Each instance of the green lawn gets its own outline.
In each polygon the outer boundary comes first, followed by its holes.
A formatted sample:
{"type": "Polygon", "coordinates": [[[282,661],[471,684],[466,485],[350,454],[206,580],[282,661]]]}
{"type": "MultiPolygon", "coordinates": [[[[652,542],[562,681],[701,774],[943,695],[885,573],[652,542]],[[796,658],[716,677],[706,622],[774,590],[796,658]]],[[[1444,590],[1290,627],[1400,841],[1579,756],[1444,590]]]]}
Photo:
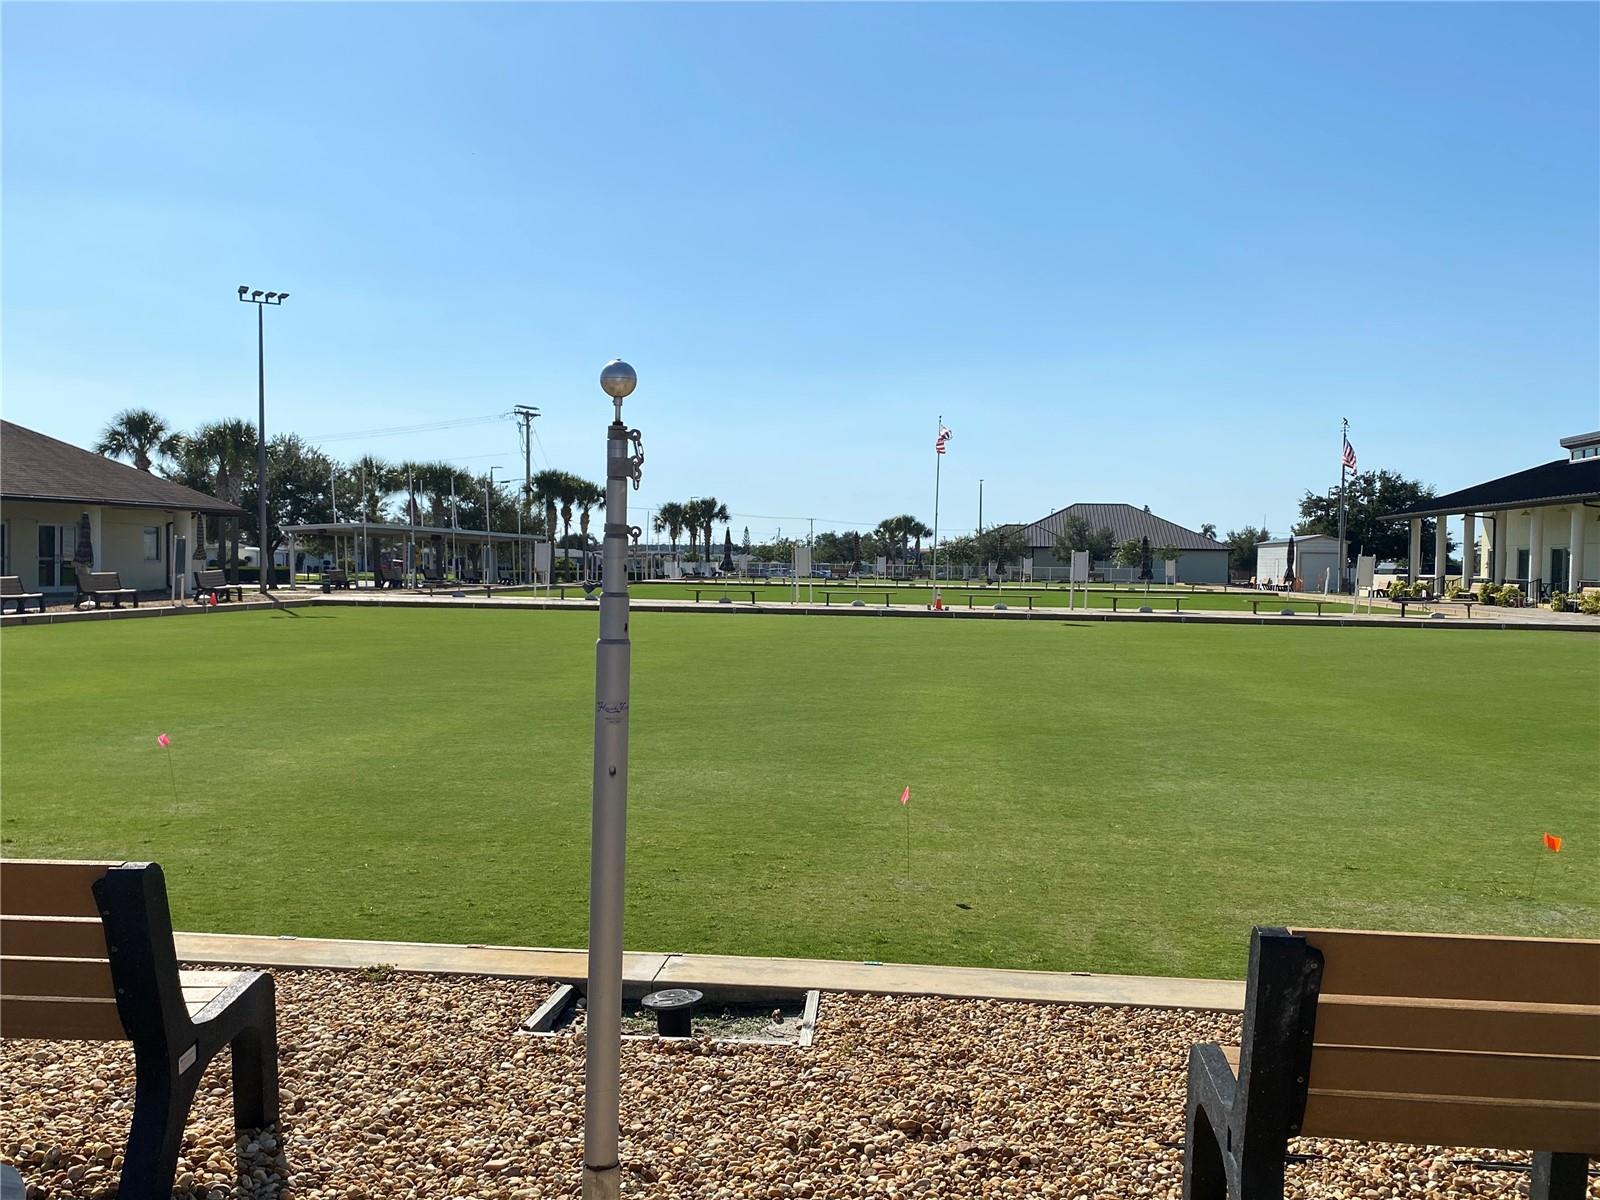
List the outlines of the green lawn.
{"type": "MultiPolygon", "coordinates": [[[[1600,639],[1567,633],[715,618],[636,614],[627,943],[634,948],[1237,977],[1252,922],[1600,936],[1596,779],[1600,779],[1600,639]],[[912,785],[910,870],[899,792],[912,785]],[[1559,857],[1539,849],[1545,829],[1568,839],[1559,857]]],[[[164,863],[180,928],[573,947],[584,943],[595,615],[577,612],[316,610],[14,628],[0,634],[0,827],[8,854],[148,858],[164,863]],[[156,733],[171,733],[177,800],[156,733]]]]}
{"type": "MultiPolygon", "coordinates": [[[[801,581],[797,590],[792,584],[746,584],[709,581],[698,583],[648,582],[631,585],[630,592],[636,598],[693,601],[698,590],[701,604],[713,604],[724,596],[737,603],[749,603],[752,593],[760,603],[814,602],[848,606],[857,597],[870,606],[882,606],[886,598],[894,605],[927,605],[932,603],[932,589],[926,585],[874,585],[815,580],[801,581]]],[[[1158,612],[1212,610],[1251,612],[1251,601],[1262,601],[1260,612],[1275,613],[1284,607],[1314,613],[1315,604],[1290,596],[1274,596],[1264,593],[1192,591],[1188,589],[1152,588],[1148,596],[1125,585],[1118,589],[1096,587],[1089,590],[1089,607],[1110,610],[1114,594],[1119,611],[1136,611],[1143,604],[1158,612]]],[[[1069,596],[1067,589],[1031,587],[979,588],[950,584],[941,586],[944,604],[958,608],[987,608],[1001,602],[1014,609],[1026,609],[1030,595],[1035,607],[1067,607],[1069,596]]],[[[497,595],[548,595],[549,589],[520,588],[497,591],[497,595]]],[[[565,586],[566,598],[582,597],[582,588],[573,583],[565,586]]],[[[1372,610],[1395,613],[1398,609],[1376,600],[1372,610]]],[[[1325,606],[1327,612],[1349,611],[1349,602],[1325,606]]],[[[1074,597],[1079,608],[1085,605],[1081,589],[1074,597]]]]}

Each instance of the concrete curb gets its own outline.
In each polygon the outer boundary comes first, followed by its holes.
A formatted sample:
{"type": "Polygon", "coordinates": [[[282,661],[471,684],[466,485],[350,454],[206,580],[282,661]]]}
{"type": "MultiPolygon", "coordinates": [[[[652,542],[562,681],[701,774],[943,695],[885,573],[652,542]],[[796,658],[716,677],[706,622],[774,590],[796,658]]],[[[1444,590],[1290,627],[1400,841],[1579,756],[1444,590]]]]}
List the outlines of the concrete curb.
{"type": "MultiPolygon", "coordinates": [[[[662,986],[692,986],[730,995],[812,990],[1034,1002],[1232,1012],[1242,1011],[1244,988],[1242,981],[1130,976],[870,962],[635,952],[624,955],[624,983],[629,995],[638,996],[662,986]]],[[[587,975],[587,956],[584,950],[191,933],[176,933],[178,959],[191,963],[350,970],[386,963],[404,971],[511,978],[540,978],[581,985],[587,975]]]]}

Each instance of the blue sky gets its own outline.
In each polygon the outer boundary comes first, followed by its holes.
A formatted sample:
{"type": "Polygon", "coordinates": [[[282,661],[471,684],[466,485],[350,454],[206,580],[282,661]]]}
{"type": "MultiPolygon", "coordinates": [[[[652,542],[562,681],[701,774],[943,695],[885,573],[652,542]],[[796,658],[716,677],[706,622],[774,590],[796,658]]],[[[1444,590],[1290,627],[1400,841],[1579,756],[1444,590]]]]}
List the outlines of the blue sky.
{"type": "MultiPolygon", "coordinates": [[[[1595,5],[179,5],[7,4],[3,11],[3,411],[8,418],[84,445],[117,409],[148,405],[179,426],[255,411],[254,312],[233,299],[238,283],[292,293],[268,318],[269,425],[314,437],[543,408],[537,460],[599,476],[607,411],[595,377],[606,358],[629,357],[642,379],[628,410],[649,454],[641,503],[715,493],[756,536],[811,514],[822,527],[911,511],[931,522],[936,417],[956,431],[944,468],[943,531],[973,527],[979,477],[986,479],[985,520],[1032,519],[1069,501],[1130,501],[1187,524],[1289,526],[1302,489],[1336,481],[1341,415],[1362,458],[1450,489],[1556,457],[1558,437],[1600,425],[1600,133],[1595,5]]],[[[519,467],[515,427],[502,419],[416,435],[323,441],[329,452],[519,467]]]]}

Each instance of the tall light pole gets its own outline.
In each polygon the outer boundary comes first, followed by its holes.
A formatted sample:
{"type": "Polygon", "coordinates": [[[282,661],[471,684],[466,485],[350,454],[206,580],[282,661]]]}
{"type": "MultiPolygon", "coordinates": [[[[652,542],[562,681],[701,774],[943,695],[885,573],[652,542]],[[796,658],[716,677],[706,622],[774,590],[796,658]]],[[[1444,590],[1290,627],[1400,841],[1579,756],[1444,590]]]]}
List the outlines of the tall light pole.
{"type": "Polygon", "coordinates": [[[586,1033],[583,1199],[616,1200],[620,1197],[619,1094],[630,662],[628,579],[626,573],[627,540],[633,532],[627,521],[627,488],[639,486],[644,458],[640,431],[628,429],[622,419],[622,402],[636,387],[635,369],[619,359],[605,365],[599,383],[614,403],[614,419],[607,431],[606,498],[599,639],[597,645],[586,1033]]]}
{"type": "Polygon", "coordinates": [[[258,560],[259,590],[264,596],[268,591],[270,542],[267,513],[266,444],[264,408],[264,305],[280,305],[290,295],[285,292],[264,292],[250,289],[247,284],[238,287],[238,301],[256,304],[258,311],[258,451],[257,458],[258,480],[258,560]]]}

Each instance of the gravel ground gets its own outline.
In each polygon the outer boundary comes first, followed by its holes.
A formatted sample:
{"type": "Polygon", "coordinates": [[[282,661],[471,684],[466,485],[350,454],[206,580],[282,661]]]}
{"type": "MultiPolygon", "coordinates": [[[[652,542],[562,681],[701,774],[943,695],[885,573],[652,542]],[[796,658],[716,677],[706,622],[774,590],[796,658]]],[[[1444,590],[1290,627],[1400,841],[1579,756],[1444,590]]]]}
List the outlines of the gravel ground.
{"type": "MultiPolygon", "coordinates": [[[[623,1114],[627,1195],[701,1200],[738,1197],[1178,1197],[1185,1065],[1192,1041],[1236,1038],[1237,1018],[1141,1010],[826,995],[811,1051],[773,1046],[635,1042],[625,1044],[623,1114]]],[[[226,1053],[212,1066],[192,1115],[179,1177],[181,1194],[214,1197],[575,1197],[581,1165],[582,1037],[534,1038],[512,1032],[552,990],[548,983],[403,975],[367,981],[347,972],[279,971],[282,1147],[271,1133],[248,1147],[252,1174],[235,1176],[226,1053]]],[[[35,1198],[109,1196],[132,1101],[132,1055],[126,1044],[0,1041],[0,1159],[20,1166],[35,1198]]],[[[1289,1169],[1294,1197],[1526,1196],[1526,1173],[1472,1168],[1464,1160],[1515,1156],[1307,1141],[1293,1148],[1321,1157],[1289,1169]]]]}

